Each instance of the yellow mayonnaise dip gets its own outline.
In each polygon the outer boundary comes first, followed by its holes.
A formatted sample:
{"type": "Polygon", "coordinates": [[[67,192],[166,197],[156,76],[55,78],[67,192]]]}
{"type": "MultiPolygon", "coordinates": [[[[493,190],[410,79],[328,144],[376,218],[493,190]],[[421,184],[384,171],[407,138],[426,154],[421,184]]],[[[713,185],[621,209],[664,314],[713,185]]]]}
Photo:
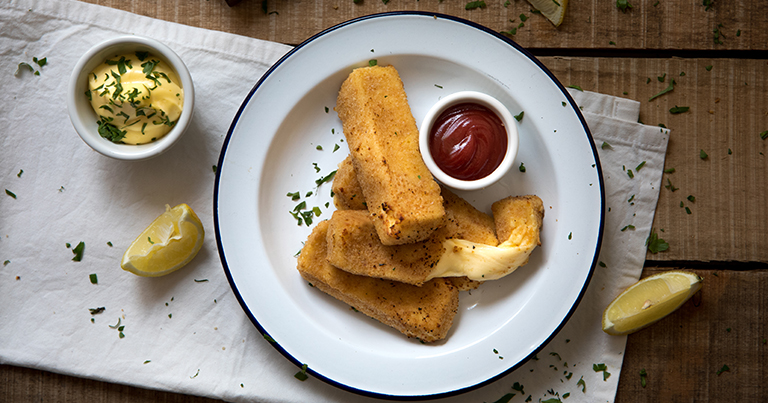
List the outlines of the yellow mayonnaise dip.
{"type": "Polygon", "coordinates": [[[184,95],[178,75],[166,61],[146,52],[137,52],[133,54],[121,54],[108,59],[92,71],[89,77],[89,89],[86,93],[94,110],[99,116],[99,132],[101,136],[116,143],[135,144],[145,144],[161,138],[172,129],[182,113],[184,95]]]}

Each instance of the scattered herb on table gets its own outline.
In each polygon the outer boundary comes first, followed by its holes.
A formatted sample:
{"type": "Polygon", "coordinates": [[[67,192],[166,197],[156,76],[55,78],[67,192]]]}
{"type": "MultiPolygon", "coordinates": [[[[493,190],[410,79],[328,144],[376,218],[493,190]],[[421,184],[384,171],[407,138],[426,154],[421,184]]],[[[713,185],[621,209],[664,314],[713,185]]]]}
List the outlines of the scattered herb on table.
{"type": "Polygon", "coordinates": [[[608,143],[604,141],[601,146],[601,149],[612,149],[612,146],[608,143]]]}
{"type": "Polygon", "coordinates": [[[665,251],[669,249],[669,244],[663,239],[659,238],[657,233],[652,229],[651,233],[646,241],[646,245],[648,250],[652,253],[657,254],[656,253],[665,251]]]}
{"type": "Polygon", "coordinates": [[[674,90],[674,86],[676,83],[674,79],[672,79],[668,87],[658,93],[650,98],[649,97],[649,102],[658,97],[674,90]]]}
{"type": "Polygon", "coordinates": [[[99,314],[105,311],[105,307],[99,307],[95,308],[89,308],[89,311],[91,315],[94,315],[99,314]]]}
{"type": "Polygon", "coordinates": [[[708,155],[702,148],[700,151],[699,157],[703,160],[707,158],[708,156],[708,155]]]}
{"type": "Polygon", "coordinates": [[[761,139],[766,140],[764,139],[768,139],[768,130],[761,132],[760,135],[761,139]]]}
{"type": "Polygon", "coordinates": [[[308,365],[307,364],[303,364],[300,371],[295,374],[294,377],[302,382],[308,379],[307,372],[308,365]]]}
{"type": "Polygon", "coordinates": [[[646,387],[647,383],[647,373],[645,369],[641,369],[639,373],[641,378],[641,385],[644,389],[646,387]]]}
{"type": "Polygon", "coordinates": [[[676,106],[670,109],[669,112],[672,114],[678,114],[683,113],[689,110],[689,107],[686,106],[680,107],[676,105],[676,106]]]}
{"type": "Polygon", "coordinates": [[[515,119],[519,122],[521,122],[524,116],[524,111],[521,111],[519,114],[514,116],[515,119]]]}
{"type": "Polygon", "coordinates": [[[603,378],[605,382],[611,375],[607,370],[607,365],[603,363],[599,363],[601,364],[593,364],[593,371],[598,372],[602,371],[603,373],[603,378]]]}
{"type": "Polygon", "coordinates": [[[582,376],[577,383],[577,387],[581,387],[583,393],[586,393],[586,384],[584,380],[583,381],[583,376],[582,376]]]}
{"type": "Polygon", "coordinates": [[[671,181],[668,177],[667,180],[668,184],[664,186],[666,188],[673,192],[677,190],[678,190],[678,188],[672,185],[671,181]]]}
{"type": "Polygon", "coordinates": [[[725,37],[720,28],[722,28],[724,24],[720,23],[719,23],[713,31],[713,39],[715,44],[722,44],[724,43],[721,38],[722,36],[723,40],[725,37]]]}
{"type": "Polygon", "coordinates": [[[6,266],[12,262],[9,260],[5,260],[3,264],[3,266],[6,266]]]}
{"type": "Polygon", "coordinates": [[[479,8],[483,8],[487,7],[485,1],[470,1],[472,2],[468,2],[465,6],[465,10],[473,10],[479,8]]]}
{"type": "Polygon", "coordinates": [[[570,232],[568,236],[568,240],[572,240],[572,232],[570,232]]]}
{"type": "Polygon", "coordinates": [[[630,224],[631,225],[627,225],[620,230],[622,232],[626,231],[627,229],[632,230],[636,229],[635,228],[635,226],[630,224]]]}
{"type": "Polygon", "coordinates": [[[719,375],[723,373],[723,372],[730,371],[730,367],[729,369],[728,365],[723,365],[723,367],[717,371],[717,375],[719,375]]]}
{"type": "Polygon", "coordinates": [[[216,173],[217,171],[217,167],[216,165],[212,165],[212,169],[213,173],[216,173]]]}
{"type": "Polygon", "coordinates": [[[634,175],[631,169],[629,169],[628,171],[627,169],[627,174],[630,179],[633,179],[634,177],[634,175]]]}
{"type": "Polygon", "coordinates": [[[368,63],[370,67],[376,66],[377,64],[377,59],[373,59],[369,60],[369,63],[368,63]]]}
{"type": "Polygon", "coordinates": [[[583,92],[583,90],[580,86],[576,85],[569,85],[568,88],[572,88],[583,92]]]}
{"type": "Polygon", "coordinates": [[[17,198],[16,194],[7,189],[5,189],[5,192],[6,194],[14,199],[18,199],[17,198]]]}
{"type": "Polygon", "coordinates": [[[522,172],[526,172],[526,168],[523,163],[522,161],[519,167],[519,171],[522,172]]]}
{"type": "Polygon", "coordinates": [[[686,198],[691,202],[695,202],[695,197],[692,195],[690,195],[686,198]]]}
{"type": "Polygon", "coordinates": [[[210,280],[206,279],[194,279],[194,281],[198,283],[207,282],[210,280]]]}
{"type": "Polygon", "coordinates": [[[98,284],[98,281],[97,274],[93,273],[89,275],[89,277],[91,284],[98,284]]]}
{"type": "Polygon", "coordinates": [[[666,168],[665,170],[664,168],[664,173],[673,173],[675,172],[675,168],[666,168]]]}
{"type": "Polygon", "coordinates": [[[635,171],[638,172],[639,172],[639,170],[643,168],[646,163],[646,161],[642,161],[636,168],[635,171]]]}
{"type": "Polygon", "coordinates": [[[661,76],[659,76],[657,77],[658,81],[663,83],[665,80],[667,73],[665,73],[661,76]]]}
{"type": "Polygon", "coordinates": [[[199,375],[200,371],[200,369],[197,369],[197,372],[192,376],[190,376],[190,379],[194,379],[195,378],[199,375]]]}
{"type": "Polygon", "coordinates": [[[713,67],[712,65],[707,65],[709,66],[705,66],[705,68],[707,71],[711,71],[713,67]]]}
{"type": "Polygon", "coordinates": [[[616,1],[616,5],[622,12],[626,12],[629,9],[633,8],[631,4],[627,1],[629,0],[618,0],[616,1]]]}
{"type": "Polygon", "coordinates": [[[81,261],[83,256],[85,245],[85,244],[82,240],[76,247],[72,249],[72,251],[75,255],[72,259],[72,260],[77,262],[81,261]]]}
{"type": "Polygon", "coordinates": [[[24,169],[20,169],[19,174],[18,172],[17,177],[19,177],[19,179],[22,175],[24,171],[22,170],[24,169]]]}
{"type": "MultiPolygon", "coordinates": [[[[601,267],[606,268],[607,266],[603,261],[599,261],[598,264],[601,267]]],[[[568,340],[565,342],[569,342],[571,340],[568,340]]]]}

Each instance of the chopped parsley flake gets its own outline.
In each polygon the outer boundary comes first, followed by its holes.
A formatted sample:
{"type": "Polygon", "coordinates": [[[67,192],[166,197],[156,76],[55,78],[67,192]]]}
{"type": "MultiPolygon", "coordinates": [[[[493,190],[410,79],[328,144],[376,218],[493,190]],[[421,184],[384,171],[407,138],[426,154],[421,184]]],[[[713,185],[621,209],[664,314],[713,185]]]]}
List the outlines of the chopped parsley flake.
{"type": "Polygon", "coordinates": [[[644,389],[646,387],[647,381],[647,373],[645,369],[641,369],[639,373],[641,378],[641,385],[644,389]]]}
{"type": "Polygon", "coordinates": [[[689,110],[689,107],[685,106],[683,107],[675,106],[669,110],[671,114],[678,114],[683,113],[689,110]]]}
{"type": "Polygon", "coordinates": [[[20,169],[19,174],[18,172],[17,177],[21,178],[19,177],[21,177],[23,173],[23,169],[20,169]]]}
{"type": "Polygon", "coordinates": [[[632,5],[627,1],[629,0],[618,0],[616,1],[616,5],[622,12],[626,12],[627,10],[632,8],[632,5]]]}
{"type": "Polygon", "coordinates": [[[719,375],[724,372],[728,371],[731,369],[727,366],[729,365],[723,365],[723,367],[717,371],[717,375],[719,375]]]}
{"type": "MultiPolygon", "coordinates": [[[[83,255],[85,246],[84,242],[81,241],[72,251],[75,255],[72,259],[74,261],[78,262],[82,260],[83,255]]],[[[95,278],[95,274],[91,277],[92,284],[95,278]]]]}
{"type": "Polygon", "coordinates": [[[708,155],[702,148],[699,155],[702,160],[706,159],[708,156],[708,155]]]}
{"type": "Polygon", "coordinates": [[[604,141],[601,146],[601,149],[610,149],[613,147],[610,144],[604,141]]]}
{"type": "Polygon", "coordinates": [[[17,198],[16,194],[7,189],[5,189],[5,192],[6,194],[14,199],[18,199],[17,198]]]}
{"type": "Polygon", "coordinates": [[[649,102],[658,97],[674,90],[674,86],[676,83],[674,79],[672,79],[668,87],[658,93],[650,98],[649,97],[649,102]]]}
{"type": "Polygon", "coordinates": [[[526,168],[523,163],[522,161],[519,167],[519,171],[522,172],[526,172],[526,168]]]}
{"type": "Polygon", "coordinates": [[[372,67],[377,65],[377,61],[376,59],[372,59],[370,60],[369,61],[369,66],[372,67]]]}
{"type": "Polygon", "coordinates": [[[521,111],[519,114],[514,116],[515,119],[519,122],[521,122],[524,116],[524,111],[521,111]]]}
{"type": "Polygon", "coordinates": [[[576,85],[569,85],[568,88],[572,88],[583,92],[583,90],[580,86],[576,85]]]}
{"type": "Polygon", "coordinates": [[[334,170],[326,176],[316,180],[315,182],[318,187],[324,183],[329,182],[333,179],[337,171],[335,170],[334,170]]]}
{"type": "Polygon", "coordinates": [[[647,250],[654,254],[664,251],[668,250],[669,244],[664,240],[659,238],[657,233],[652,229],[651,233],[646,241],[647,250]]]}
{"type": "Polygon", "coordinates": [[[98,281],[97,274],[93,273],[89,275],[89,277],[91,284],[98,284],[98,281]]]}
{"type": "Polygon", "coordinates": [[[307,364],[303,364],[300,371],[295,374],[294,377],[302,382],[308,379],[307,372],[308,365],[307,364]]]}
{"type": "Polygon", "coordinates": [[[487,7],[485,1],[470,1],[472,2],[468,2],[465,6],[465,10],[471,10],[479,8],[483,8],[487,7]]]}
{"type": "Polygon", "coordinates": [[[89,308],[89,311],[91,315],[94,315],[99,314],[105,311],[105,307],[99,307],[95,308],[89,308]]]}
{"type": "Polygon", "coordinates": [[[581,387],[583,393],[586,393],[586,384],[584,380],[583,381],[583,376],[582,376],[577,383],[577,387],[581,387]]]}
{"type": "Polygon", "coordinates": [[[605,363],[602,363],[598,364],[593,364],[593,369],[596,373],[602,371],[603,373],[603,378],[605,382],[611,375],[607,370],[607,367],[605,363]]]}

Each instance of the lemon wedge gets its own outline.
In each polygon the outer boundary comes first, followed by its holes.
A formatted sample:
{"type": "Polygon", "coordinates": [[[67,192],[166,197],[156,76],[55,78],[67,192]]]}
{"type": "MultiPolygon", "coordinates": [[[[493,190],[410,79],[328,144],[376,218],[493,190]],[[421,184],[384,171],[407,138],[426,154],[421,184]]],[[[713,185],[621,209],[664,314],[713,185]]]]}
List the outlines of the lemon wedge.
{"type": "Polygon", "coordinates": [[[663,318],[678,308],[701,288],[702,278],[695,273],[684,271],[667,271],[642,279],[625,290],[610,303],[603,313],[602,324],[603,331],[612,335],[625,335],[641,329],[663,318]]]}
{"type": "Polygon", "coordinates": [[[568,2],[568,0],[529,0],[527,1],[538,10],[557,27],[563,22],[564,17],[568,2]]]}
{"type": "Polygon", "coordinates": [[[154,220],[132,243],[123,256],[121,263],[121,268],[142,277],[158,277],[176,271],[191,261],[202,247],[204,236],[204,231],[201,221],[191,208],[185,203],[172,208],[166,204],[166,211],[154,220]]]}

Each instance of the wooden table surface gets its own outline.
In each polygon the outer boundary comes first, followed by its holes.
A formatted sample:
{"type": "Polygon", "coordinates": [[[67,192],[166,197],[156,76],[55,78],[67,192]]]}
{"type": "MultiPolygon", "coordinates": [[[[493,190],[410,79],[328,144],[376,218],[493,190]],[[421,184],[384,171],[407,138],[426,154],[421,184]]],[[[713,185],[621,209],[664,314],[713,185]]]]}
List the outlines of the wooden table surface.
{"type": "MultiPolygon", "coordinates": [[[[663,125],[671,129],[665,168],[674,168],[674,173],[665,173],[654,222],[655,231],[671,245],[667,251],[648,255],[643,276],[679,267],[691,270],[704,277],[703,290],[676,312],[655,325],[629,336],[616,402],[763,401],[768,393],[768,330],[765,319],[768,308],[768,144],[760,134],[768,130],[768,17],[764,2],[705,0],[630,0],[632,8],[623,13],[613,0],[570,1],[563,24],[556,28],[524,0],[486,0],[484,9],[465,10],[466,0],[365,0],[357,4],[352,0],[245,0],[232,8],[223,0],[82,0],[168,21],[294,45],[333,25],[360,16],[386,11],[415,10],[455,15],[500,31],[509,31],[527,17],[512,39],[535,54],[564,85],[577,85],[584,89],[641,101],[640,120],[646,124],[663,125]],[[675,79],[674,91],[652,101],[648,100],[675,79]],[[672,106],[690,106],[688,113],[670,114],[672,106]],[[639,370],[647,371],[647,387],[641,387],[639,370]],[[725,364],[730,370],[718,374],[725,364]],[[709,157],[699,158],[702,149],[709,157]]],[[[11,366],[0,366],[0,402],[217,402],[210,399],[146,390],[11,366]]]]}

